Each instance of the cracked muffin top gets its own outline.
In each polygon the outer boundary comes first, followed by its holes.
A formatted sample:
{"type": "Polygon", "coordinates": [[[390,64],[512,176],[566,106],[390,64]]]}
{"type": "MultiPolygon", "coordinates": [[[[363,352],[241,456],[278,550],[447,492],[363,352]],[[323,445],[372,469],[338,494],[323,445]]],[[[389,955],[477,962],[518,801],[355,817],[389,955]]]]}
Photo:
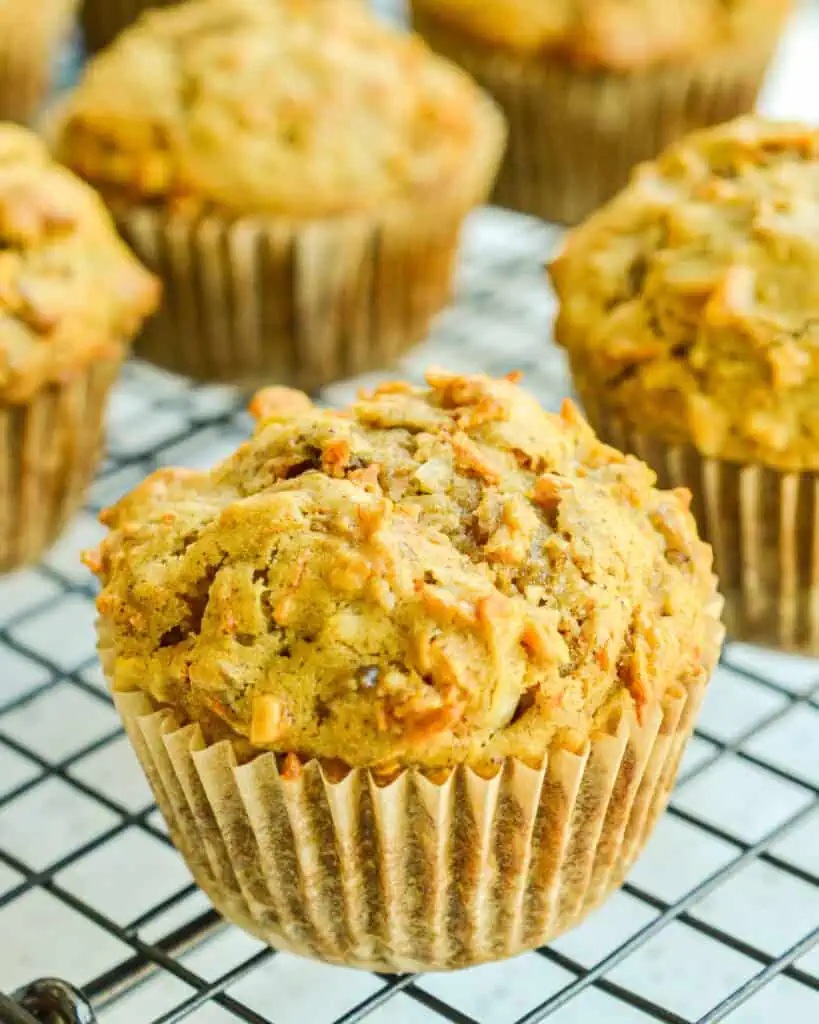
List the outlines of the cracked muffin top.
{"type": "Polygon", "coordinates": [[[317,408],[301,393],[272,388],[256,396],[257,431],[236,453],[209,472],[160,470],[102,516],[111,533],[86,560],[104,584],[98,600],[102,659],[115,690],[142,690],[214,733],[244,737],[252,751],[264,749],[362,766],[488,764],[508,755],[539,762],[553,741],[581,746],[594,728],[610,728],[625,715],[639,717],[711,670],[717,652],[719,606],[708,547],[698,539],[685,492],[659,493],[647,466],[600,443],[569,402],[560,414],[547,413],[513,381],[429,371],[427,390],[399,382],[383,385],[343,412],[317,408]]]}
{"type": "Polygon", "coordinates": [[[62,113],[58,146],[62,159],[109,196],[172,202],[186,208],[211,207],[240,213],[267,212],[308,217],[376,209],[393,200],[457,198],[466,176],[485,175],[488,164],[498,159],[503,133],[502,120],[494,105],[463,72],[431,53],[419,39],[380,23],[361,3],[300,0],[192,0],[144,15],[92,62],[62,113]]]}
{"type": "Polygon", "coordinates": [[[108,353],[126,345],[144,317],[154,311],[159,296],[158,284],[119,239],[107,210],[93,190],[51,159],[43,143],[34,134],[16,126],[0,123],[0,401],[23,402],[38,388],[49,381],[62,379],[108,353]]]}
{"type": "Polygon", "coordinates": [[[637,427],[672,443],[691,442],[703,455],[788,469],[819,468],[819,132],[799,126],[745,118],[684,140],[641,169],[618,197],[570,234],[563,254],[550,268],[561,303],[556,337],[569,350],[578,386],[637,427]]]}
{"type": "Polygon", "coordinates": [[[414,6],[438,20],[489,44],[525,54],[553,53],[580,65],[629,71],[668,61],[696,59],[706,50],[748,39],[765,41],[776,35],[792,4],[792,0],[491,0],[411,0],[414,6]]]}

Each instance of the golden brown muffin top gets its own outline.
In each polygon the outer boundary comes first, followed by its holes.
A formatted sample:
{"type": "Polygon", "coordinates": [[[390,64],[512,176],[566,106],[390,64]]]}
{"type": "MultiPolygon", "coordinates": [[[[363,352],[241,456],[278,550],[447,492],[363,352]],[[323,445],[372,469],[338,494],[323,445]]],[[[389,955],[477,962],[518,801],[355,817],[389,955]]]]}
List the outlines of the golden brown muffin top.
{"type": "Polygon", "coordinates": [[[704,50],[748,37],[764,40],[770,31],[776,32],[792,5],[792,0],[411,0],[417,9],[485,42],[524,54],[555,53],[582,65],[628,71],[664,62],[697,58],[704,50]]]}
{"type": "Polygon", "coordinates": [[[158,284],[120,240],[106,210],[94,191],[52,160],[42,142],[27,130],[0,123],[0,401],[21,402],[44,383],[63,378],[97,358],[127,343],[143,318],[154,310],[158,299],[158,284]]]}
{"type": "Polygon", "coordinates": [[[503,134],[502,120],[495,106],[462,71],[430,53],[420,40],[379,23],[360,3],[299,0],[193,0],[146,14],[91,63],[79,87],[65,108],[59,149],[66,162],[107,194],[123,191],[129,198],[171,200],[188,208],[211,205],[234,212],[269,212],[304,217],[377,209],[385,202],[458,194],[466,175],[486,175],[485,165],[497,159],[503,134]]]}
{"type": "Polygon", "coordinates": [[[103,656],[116,690],[141,689],[198,722],[221,722],[258,748],[341,761],[347,765],[482,764],[510,755],[540,761],[553,740],[579,741],[623,714],[640,716],[667,693],[709,673],[716,655],[717,602],[709,548],[698,539],[685,492],[659,493],[648,467],[601,444],[569,403],[560,415],[547,413],[513,382],[429,372],[429,391],[399,382],[385,385],[341,413],[317,408],[303,394],[276,388],[256,396],[256,435],[210,472],[160,470],[102,517],[112,532],[87,560],[104,584],[99,604],[103,656]]]}
{"type": "Polygon", "coordinates": [[[570,234],[564,252],[551,269],[561,304],[556,337],[570,352],[579,382],[635,425],[671,443],[690,441],[704,455],[783,468],[819,468],[819,130],[746,118],[691,137],[667,150],[656,163],[642,167],[622,194],[570,234]]]}

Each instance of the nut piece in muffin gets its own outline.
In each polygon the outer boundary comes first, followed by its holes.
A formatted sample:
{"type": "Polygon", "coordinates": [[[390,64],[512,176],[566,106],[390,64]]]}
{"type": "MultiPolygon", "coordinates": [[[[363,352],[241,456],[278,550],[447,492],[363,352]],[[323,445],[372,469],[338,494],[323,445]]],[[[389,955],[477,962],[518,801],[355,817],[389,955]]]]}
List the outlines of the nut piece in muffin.
{"type": "Polygon", "coordinates": [[[517,952],[572,924],[618,883],[662,807],[717,653],[721,632],[710,550],[698,539],[686,492],[657,492],[650,469],[600,443],[569,402],[560,414],[547,413],[513,382],[433,370],[426,389],[399,382],[384,384],[342,412],[317,408],[303,395],[278,388],[259,393],[253,407],[259,421],[254,437],[208,473],[162,469],[102,516],[111,533],[86,561],[101,579],[99,649],[121,712],[150,777],[154,772],[151,732],[159,722],[180,779],[194,770],[218,808],[217,825],[197,807],[162,805],[199,880],[222,912],[274,944],[340,962],[355,964],[460,966],[517,952]],[[252,907],[196,853],[196,836],[231,835],[241,805],[251,807],[263,863],[315,860],[318,844],[348,851],[343,864],[327,861],[294,913],[315,922],[326,913],[321,894],[341,886],[348,867],[384,856],[384,878],[403,865],[396,889],[351,881],[345,939],[302,933],[270,907],[270,895],[252,907]],[[518,810],[486,825],[509,868],[500,885],[481,859],[482,817],[494,801],[518,810]],[[465,913],[437,922],[438,900],[415,903],[434,875],[436,890],[461,900],[465,913]],[[377,822],[353,798],[361,783],[379,788],[377,822]],[[394,899],[409,917],[406,934],[383,932],[394,899]],[[417,831],[422,848],[409,863],[390,851],[417,831]],[[470,900],[490,886],[481,904],[495,925],[485,933],[470,900]],[[276,816],[279,796],[301,816],[291,830],[276,816]],[[356,939],[365,903],[382,925],[356,939]],[[542,900],[560,889],[561,910],[550,914],[542,900]],[[441,949],[424,945],[440,929],[441,949]]]}
{"type": "Polygon", "coordinates": [[[58,148],[67,163],[99,188],[110,204],[127,239],[168,278],[169,302],[144,339],[143,351],[153,359],[199,376],[296,381],[306,387],[381,363],[424,335],[430,318],[448,299],[453,258],[462,219],[489,191],[505,135],[499,112],[464,73],[429,52],[419,40],[380,23],[358,2],[321,3],[311,0],[193,0],[145,15],[92,63],[66,108],[58,148]]]}
{"type": "Polygon", "coordinates": [[[495,190],[498,202],[554,220],[574,223],[614,194],[637,162],[655,156],[668,143],[694,129],[723,121],[750,110],[792,4],[790,0],[562,0],[558,2],[521,0],[411,0],[415,24],[435,49],[463,66],[498,100],[510,122],[510,146],[495,190]]]}
{"type": "Polygon", "coordinates": [[[610,439],[646,454],[652,441],[657,468],[702,495],[701,520],[715,544],[720,575],[727,592],[738,591],[735,628],[761,639],[782,629],[794,642],[819,643],[809,608],[811,588],[819,586],[809,566],[817,520],[811,495],[819,465],[818,244],[814,227],[819,219],[819,132],[802,126],[748,118],[693,136],[667,150],[657,162],[639,169],[626,191],[569,236],[565,249],[550,271],[561,302],[556,334],[570,354],[576,386],[594,422],[610,439]],[[667,450],[689,448],[686,466],[671,467],[667,450]]]}
{"type": "Polygon", "coordinates": [[[0,124],[0,457],[4,469],[0,491],[0,568],[6,569],[35,558],[56,536],[65,521],[78,507],[98,457],[105,399],[133,334],[158,301],[158,283],[135,259],[118,237],[105,207],[92,189],[50,159],[44,144],[26,129],[0,124]]]}

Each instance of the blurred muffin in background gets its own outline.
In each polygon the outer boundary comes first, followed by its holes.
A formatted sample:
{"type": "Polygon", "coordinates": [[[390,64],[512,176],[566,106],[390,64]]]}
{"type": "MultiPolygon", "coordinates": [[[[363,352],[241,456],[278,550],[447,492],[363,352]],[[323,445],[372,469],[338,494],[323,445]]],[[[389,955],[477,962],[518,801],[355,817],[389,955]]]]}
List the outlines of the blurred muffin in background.
{"type": "Polygon", "coordinates": [[[694,513],[713,548],[726,606],[726,624],[735,637],[819,653],[819,198],[819,130],[746,118],[690,137],[638,171],[627,189],[568,236],[565,251],[550,268],[561,305],[555,336],[568,349],[576,388],[597,431],[609,442],[639,455],[655,468],[663,486],[686,486],[694,493],[694,513]]]}
{"type": "MultiPolygon", "coordinates": [[[[120,32],[134,22],[145,11],[179,3],[181,0],[83,0],[81,9],[84,38],[87,52],[93,54],[108,46],[120,32]]],[[[368,0],[303,0],[311,3],[326,2],[338,3],[345,2],[366,3],[368,0]]]]}
{"type": "Polygon", "coordinates": [[[508,118],[511,138],[493,199],[500,204],[562,223],[574,223],[609,198],[626,182],[629,170],[687,132],[749,112],[753,105],[792,2],[787,0],[572,0],[410,0],[415,26],[436,50],[467,69],[497,100],[508,118]]]}
{"type": "Polygon", "coordinates": [[[658,492],[649,468],[600,443],[569,402],[560,414],[549,413],[512,381],[430,371],[427,388],[391,381],[342,411],[317,408],[305,395],[274,387],[259,394],[252,407],[259,421],[254,437],[209,472],[161,469],[102,515],[110,534],[86,560],[103,584],[98,602],[100,654],[119,711],[173,836],[198,882],[223,915],[276,947],[337,963],[389,971],[456,968],[505,957],[539,946],[579,921],[621,883],[665,805],[721,643],[720,609],[708,546],[699,541],[685,494],[658,492]]]}
{"type": "Polygon", "coordinates": [[[51,160],[43,143],[25,129],[0,124],[0,571],[37,559],[80,505],[100,454],[105,402],[132,336],[145,316],[151,313],[158,300],[158,282],[139,264],[118,237],[108,212],[93,190],[51,160]]]}
{"type": "Polygon", "coordinates": [[[88,53],[92,54],[109,45],[119,33],[137,19],[141,13],[149,9],[172,5],[179,0],[82,0],[81,19],[86,49],[88,53]]]}
{"type": "Polygon", "coordinates": [[[382,365],[425,336],[431,319],[448,301],[462,221],[489,193],[505,139],[502,117],[494,105],[463,72],[430,53],[418,39],[381,25],[360,3],[301,0],[194,0],[146,15],[93,61],[67,107],[57,142],[62,159],[102,191],[126,239],[166,283],[166,302],[139,342],[139,353],[170,369],[209,380],[294,382],[306,388],[382,365]]]}
{"type": "Polygon", "coordinates": [[[5,0],[0,6],[0,121],[28,122],[35,116],[47,97],[53,81],[61,45],[67,42],[74,26],[74,15],[78,6],[78,0],[5,0]]]}

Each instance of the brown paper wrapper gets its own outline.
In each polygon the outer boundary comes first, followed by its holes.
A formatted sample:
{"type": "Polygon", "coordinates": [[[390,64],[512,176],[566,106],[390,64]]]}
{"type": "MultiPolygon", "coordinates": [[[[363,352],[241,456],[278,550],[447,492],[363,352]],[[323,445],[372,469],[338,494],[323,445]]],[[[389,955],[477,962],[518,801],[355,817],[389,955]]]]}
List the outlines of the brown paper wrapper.
{"type": "Polygon", "coordinates": [[[145,11],[179,2],[179,0],[83,0],[81,16],[86,51],[93,54],[109,45],[122,30],[132,23],[145,11]]]}
{"type": "Polygon", "coordinates": [[[182,725],[171,710],[157,707],[144,693],[116,693],[115,702],[174,840],[199,884],[223,916],[276,948],[337,964],[393,972],[459,968],[508,957],[543,944],[577,923],[620,884],[664,808],[705,687],[700,683],[688,689],[672,685],[662,702],[646,708],[642,723],[622,717],[608,732],[596,732],[581,750],[554,749],[539,769],[509,758],[491,780],[464,766],[453,769],[445,781],[433,781],[417,770],[407,770],[389,784],[379,785],[368,770],[354,769],[341,781],[330,781],[317,761],[308,762],[295,780],[281,777],[274,754],[264,754],[240,765],[230,741],[207,744],[198,725],[182,725]]]}
{"type": "Polygon", "coordinates": [[[120,231],[145,264],[164,280],[164,304],[136,342],[136,354],[167,369],[199,379],[255,386],[267,382],[287,383],[309,391],[329,382],[393,363],[401,353],[425,337],[432,317],[448,302],[461,221],[444,226],[425,239],[403,237],[366,223],[338,222],[296,226],[290,223],[230,222],[211,217],[195,221],[144,208],[116,215],[120,231]]]}
{"type": "Polygon", "coordinates": [[[656,471],[661,488],[686,487],[693,493],[692,509],[701,533],[714,549],[715,567],[725,601],[724,622],[731,638],[819,655],[819,472],[779,471],[759,465],[744,465],[702,455],[689,445],[670,445],[635,429],[618,414],[604,406],[596,396],[582,389],[580,397],[593,428],[604,441],[622,450],[634,453],[656,471]]]}
{"type": "Polygon", "coordinates": [[[35,2],[0,4],[0,120],[27,123],[32,120],[47,97],[51,87],[56,60],[60,45],[65,41],[72,27],[72,17],[77,4],[76,0],[35,0],[35,2]]]}
{"type": "Polygon", "coordinates": [[[435,50],[462,66],[496,99],[506,115],[510,133],[506,156],[496,183],[493,203],[559,223],[575,224],[623,188],[635,164],[655,157],[673,141],[698,128],[727,121],[753,108],[777,40],[775,33],[755,41],[752,47],[727,49],[688,64],[664,66],[630,74],[583,70],[543,55],[523,56],[482,45],[446,25],[425,10],[427,1],[413,3],[413,24],[435,50]]]}
{"type": "Polygon", "coordinates": [[[426,337],[432,318],[450,301],[461,227],[467,214],[486,199],[502,154],[504,130],[501,116],[487,98],[480,143],[473,154],[466,154],[461,179],[448,182],[443,195],[393,203],[374,213],[303,221],[277,216],[233,219],[212,213],[198,218],[149,206],[112,204],[120,232],[146,265],[164,281],[164,303],[136,341],[137,354],[175,372],[202,379],[244,384],[285,383],[310,391],[329,382],[392,364],[403,352],[426,337]]]}
{"type": "Polygon", "coordinates": [[[37,390],[27,402],[0,404],[0,572],[35,561],[56,539],[67,522],[81,506],[88,486],[93,477],[102,446],[106,399],[123,360],[120,354],[99,361],[64,380],[48,384],[37,390]]]}

